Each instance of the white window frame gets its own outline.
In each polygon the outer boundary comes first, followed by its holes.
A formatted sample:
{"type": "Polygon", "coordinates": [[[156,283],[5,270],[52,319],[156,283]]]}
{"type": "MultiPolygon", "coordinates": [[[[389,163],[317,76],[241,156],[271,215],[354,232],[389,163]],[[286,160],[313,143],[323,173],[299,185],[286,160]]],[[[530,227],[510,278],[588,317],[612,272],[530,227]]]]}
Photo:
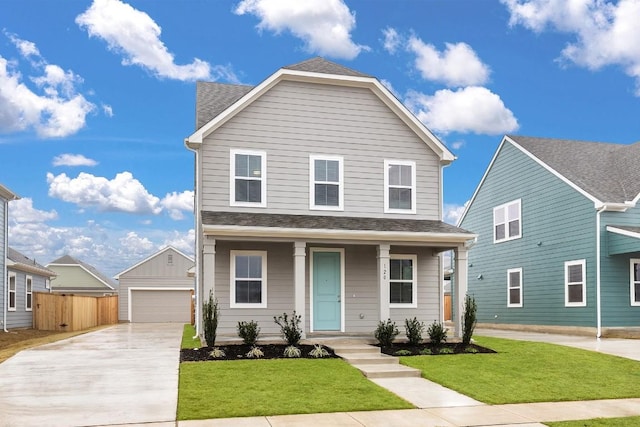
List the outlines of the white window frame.
{"type": "Polygon", "coordinates": [[[416,214],[416,201],[417,199],[416,194],[417,190],[416,177],[416,161],[398,160],[384,160],[384,212],[389,213],[416,214]],[[404,186],[392,186],[395,188],[411,188],[411,209],[404,209],[390,208],[389,203],[389,191],[390,187],[389,180],[389,169],[391,165],[406,166],[411,166],[411,174],[412,184],[410,187],[404,186]]]}
{"type": "Polygon", "coordinates": [[[586,282],[587,282],[586,271],[586,259],[580,260],[566,261],[564,264],[565,286],[565,307],[584,307],[587,305],[586,282]],[[578,284],[576,283],[569,283],[569,266],[581,265],[582,271],[582,291],[583,301],[579,302],[569,302],[569,286],[578,284]]]}
{"type": "Polygon", "coordinates": [[[309,193],[310,197],[309,202],[309,206],[310,210],[319,210],[344,211],[344,176],[343,157],[339,156],[311,155],[309,157],[309,172],[310,170],[309,179],[310,189],[309,193]],[[315,160],[337,161],[339,165],[339,179],[337,182],[327,181],[315,181],[315,160]],[[315,184],[323,184],[338,185],[338,206],[315,205],[315,184]]]}
{"type": "Polygon", "coordinates": [[[523,270],[524,269],[520,268],[507,269],[507,307],[512,308],[518,308],[523,307],[523,270]],[[511,290],[515,290],[513,289],[518,289],[519,293],[519,303],[511,303],[511,290]],[[519,273],[519,281],[517,286],[513,286],[513,283],[511,283],[511,273],[515,273],[519,273]]]}
{"type": "Polygon", "coordinates": [[[25,311],[32,311],[33,303],[33,277],[29,275],[28,275],[26,276],[25,277],[25,311]]]}
{"type": "Polygon", "coordinates": [[[17,305],[17,276],[15,272],[9,272],[7,282],[7,311],[16,311],[17,305]],[[11,305],[11,294],[13,294],[13,305],[11,305]],[[12,278],[13,280],[13,291],[12,288],[12,278]]]}
{"type": "Polygon", "coordinates": [[[522,237],[522,206],[521,199],[517,199],[501,205],[497,206],[493,208],[493,231],[492,229],[494,243],[499,243],[508,241],[518,239],[522,237]],[[509,222],[515,220],[508,218],[509,207],[517,203],[518,209],[518,231],[517,235],[509,236],[509,222]],[[501,239],[496,239],[496,226],[500,224],[504,224],[505,228],[505,237],[501,239]],[[496,213],[500,210],[504,210],[504,222],[497,222],[496,217],[496,213]]]}
{"type": "Polygon", "coordinates": [[[262,251],[230,250],[230,308],[267,308],[267,251],[262,251]],[[239,256],[262,256],[262,267],[261,290],[262,301],[259,303],[240,303],[236,302],[236,282],[237,278],[235,277],[236,257],[239,256]]]}
{"type": "Polygon", "coordinates": [[[640,264],[640,259],[630,259],[630,302],[631,306],[640,306],[640,301],[636,301],[635,285],[640,283],[640,282],[636,282],[634,279],[634,265],[636,264],[640,264]]]}
{"type": "MultiPolygon", "coordinates": [[[[417,290],[418,282],[417,265],[417,261],[418,257],[414,254],[390,254],[390,260],[397,259],[408,259],[412,261],[412,270],[413,276],[411,281],[412,285],[412,303],[390,303],[389,306],[391,308],[417,308],[417,290]]],[[[389,292],[391,292],[391,282],[397,282],[397,280],[390,279],[392,278],[389,270],[389,292]]],[[[401,281],[404,282],[409,282],[407,281],[401,281]]]]}
{"type": "Polygon", "coordinates": [[[261,207],[267,207],[267,168],[267,153],[264,151],[249,150],[233,149],[230,152],[230,179],[229,188],[230,206],[261,207]],[[240,178],[252,180],[257,180],[261,181],[261,202],[252,202],[236,201],[235,187],[236,177],[235,165],[236,163],[235,159],[236,155],[261,156],[261,177],[257,179],[249,177],[240,177],[240,178]]]}
{"type": "Polygon", "coordinates": [[[45,288],[46,289],[50,289],[50,279],[46,278],[44,282],[45,288]]]}

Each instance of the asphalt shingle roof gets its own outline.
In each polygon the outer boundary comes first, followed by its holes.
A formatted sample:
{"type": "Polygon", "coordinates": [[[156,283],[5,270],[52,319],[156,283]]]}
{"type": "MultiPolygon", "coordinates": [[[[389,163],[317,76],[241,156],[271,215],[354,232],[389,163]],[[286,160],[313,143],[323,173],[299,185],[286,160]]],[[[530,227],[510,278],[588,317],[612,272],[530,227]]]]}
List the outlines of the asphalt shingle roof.
{"type": "Polygon", "coordinates": [[[31,269],[40,270],[43,276],[55,276],[56,273],[26,256],[18,251],[8,246],[7,258],[11,261],[17,264],[25,266],[31,269]]]}
{"type": "Polygon", "coordinates": [[[534,156],[587,193],[604,203],[620,203],[634,199],[640,192],[640,142],[629,145],[610,143],[507,135],[508,137],[534,156]]]}

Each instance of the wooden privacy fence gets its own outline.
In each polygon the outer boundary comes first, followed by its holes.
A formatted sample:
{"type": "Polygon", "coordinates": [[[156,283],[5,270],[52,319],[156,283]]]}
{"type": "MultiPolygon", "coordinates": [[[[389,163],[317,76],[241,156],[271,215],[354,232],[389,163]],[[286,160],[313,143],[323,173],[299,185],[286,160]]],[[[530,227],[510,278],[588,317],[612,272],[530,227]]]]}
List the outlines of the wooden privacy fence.
{"type": "Polygon", "coordinates": [[[59,331],[76,331],[98,326],[118,323],[118,296],[103,296],[99,297],[33,292],[33,328],[38,330],[59,331]]]}

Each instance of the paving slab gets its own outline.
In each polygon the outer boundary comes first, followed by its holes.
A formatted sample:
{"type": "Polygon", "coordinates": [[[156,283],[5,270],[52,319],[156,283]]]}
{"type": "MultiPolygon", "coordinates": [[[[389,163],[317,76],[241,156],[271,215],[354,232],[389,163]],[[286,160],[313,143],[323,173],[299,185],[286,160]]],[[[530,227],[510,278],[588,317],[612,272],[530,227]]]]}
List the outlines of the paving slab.
{"type": "Polygon", "coordinates": [[[401,397],[419,408],[452,407],[471,406],[484,405],[484,403],[475,400],[467,396],[425,379],[421,378],[375,378],[370,380],[401,397]]]}
{"type": "Polygon", "coordinates": [[[175,424],[172,424],[173,427],[177,424],[178,427],[271,427],[271,425],[265,416],[258,417],[249,417],[229,418],[215,419],[197,420],[179,421],[175,424]]]}
{"type": "Polygon", "coordinates": [[[346,413],[339,412],[337,413],[313,414],[285,415],[277,416],[268,416],[267,419],[271,427],[298,427],[303,426],[326,427],[362,427],[362,424],[346,413]]]}
{"type": "Polygon", "coordinates": [[[454,427],[454,425],[435,415],[419,409],[410,410],[389,410],[381,411],[351,412],[349,413],[353,418],[360,422],[362,426],[371,427],[387,427],[391,426],[396,427],[454,427]]]}
{"type": "Polygon", "coordinates": [[[457,426],[471,426],[502,425],[517,424],[534,423],[539,420],[525,417],[506,410],[500,406],[483,405],[483,406],[456,407],[442,408],[432,408],[423,410],[440,417],[457,426]]]}

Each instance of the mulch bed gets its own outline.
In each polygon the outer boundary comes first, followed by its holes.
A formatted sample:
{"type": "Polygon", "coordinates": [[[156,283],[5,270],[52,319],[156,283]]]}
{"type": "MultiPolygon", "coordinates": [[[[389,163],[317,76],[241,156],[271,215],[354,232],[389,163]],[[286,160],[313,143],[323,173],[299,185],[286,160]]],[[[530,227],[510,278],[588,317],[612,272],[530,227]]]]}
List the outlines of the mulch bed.
{"type": "MultiPolygon", "coordinates": [[[[232,344],[228,345],[220,345],[215,347],[222,350],[226,353],[224,357],[214,359],[210,354],[213,348],[211,347],[205,347],[198,349],[182,349],[180,355],[180,362],[231,360],[256,360],[245,356],[251,350],[251,346],[243,344],[232,344]]],[[[260,344],[256,347],[259,347],[265,355],[259,359],[285,359],[284,350],[289,345],[283,344],[260,344]]],[[[301,358],[308,358],[315,359],[309,353],[315,345],[301,344],[297,346],[301,351],[301,358]]],[[[330,355],[323,358],[338,358],[330,348],[322,346],[330,355]]]]}
{"type": "Polygon", "coordinates": [[[410,345],[410,344],[406,342],[395,343],[395,341],[391,347],[381,347],[381,352],[388,355],[397,356],[436,355],[464,354],[475,353],[496,353],[494,350],[484,347],[472,343],[466,346],[461,343],[445,343],[435,346],[429,343],[424,343],[417,346],[410,345]],[[401,354],[405,352],[409,352],[409,354],[401,354]]]}

